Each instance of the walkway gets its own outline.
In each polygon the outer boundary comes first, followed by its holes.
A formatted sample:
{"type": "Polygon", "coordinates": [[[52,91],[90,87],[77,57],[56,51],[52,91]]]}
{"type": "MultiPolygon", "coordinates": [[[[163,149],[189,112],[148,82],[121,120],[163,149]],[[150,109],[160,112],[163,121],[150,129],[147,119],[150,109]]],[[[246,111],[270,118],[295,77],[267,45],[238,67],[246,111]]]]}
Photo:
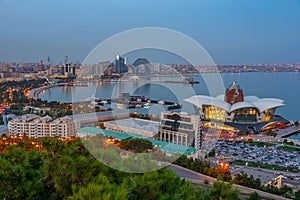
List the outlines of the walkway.
{"type": "Polygon", "coordinates": [[[290,126],[290,127],[283,129],[279,129],[281,130],[276,131],[277,135],[277,137],[281,138],[285,138],[294,134],[298,132],[300,132],[300,127],[296,126],[290,126]]]}

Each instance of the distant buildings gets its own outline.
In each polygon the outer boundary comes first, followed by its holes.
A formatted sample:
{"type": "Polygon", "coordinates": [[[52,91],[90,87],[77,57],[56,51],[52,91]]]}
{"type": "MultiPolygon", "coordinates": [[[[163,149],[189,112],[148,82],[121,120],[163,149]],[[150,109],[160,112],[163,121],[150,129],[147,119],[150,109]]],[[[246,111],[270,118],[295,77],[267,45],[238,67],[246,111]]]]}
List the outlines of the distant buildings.
{"type": "Polygon", "coordinates": [[[122,58],[119,54],[116,56],[115,63],[115,70],[114,68],[113,72],[119,74],[124,74],[124,73],[128,72],[128,68],[126,64],[125,58],[122,58]]]}
{"type": "Polygon", "coordinates": [[[67,64],[61,65],[61,71],[60,69],[61,75],[73,76],[76,76],[76,67],[73,65],[69,63],[65,63],[67,64]]]}
{"type": "Polygon", "coordinates": [[[46,136],[53,137],[60,137],[65,138],[70,137],[74,137],[76,136],[76,132],[75,125],[72,118],[71,118],[67,116],[53,120],[52,118],[48,116],[42,117],[32,114],[26,114],[28,115],[23,115],[15,118],[8,123],[8,129],[9,135],[13,135],[15,136],[20,135],[27,136],[31,138],[48,137],[46,136]]]}

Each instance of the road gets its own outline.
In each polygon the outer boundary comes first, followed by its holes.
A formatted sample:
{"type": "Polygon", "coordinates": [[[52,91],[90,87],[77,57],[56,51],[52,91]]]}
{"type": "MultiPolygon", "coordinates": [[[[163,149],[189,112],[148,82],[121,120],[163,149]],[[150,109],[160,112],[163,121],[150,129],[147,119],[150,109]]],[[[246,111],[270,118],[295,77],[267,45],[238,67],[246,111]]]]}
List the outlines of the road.
{"type": "MultiPolygon", "coordinates": [[[[209,181],[209,185],[212,185],[216,180],[217,179],[198,173],[193,171],[176,165],[172,164],[168,166],[168,168],[175,172],[177,175],[184,179],[186,179],[193,183],[203,185],[205,180],[209,181]]],[[[256,192],[261,196],[264,198],[280,200],[288,200],[288,198],[283,197],[265,192],[258,190],[257,190],[234,184],[233,183],[232,187],[238,189],[241,195],[245,196],[249,196],[252,193],[256,192]]]]}

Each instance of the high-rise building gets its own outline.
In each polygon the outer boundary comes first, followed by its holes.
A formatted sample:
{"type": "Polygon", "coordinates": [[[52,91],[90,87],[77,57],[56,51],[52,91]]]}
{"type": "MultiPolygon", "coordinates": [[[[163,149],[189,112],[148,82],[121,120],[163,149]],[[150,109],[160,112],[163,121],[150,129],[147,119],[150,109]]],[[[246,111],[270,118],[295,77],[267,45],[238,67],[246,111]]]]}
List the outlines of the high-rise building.
{"type": "Polygon", "coordinates": [[[115,73],[120,74],[122,74],[128,72],[128,68],[125,62],[125,59],[123,58],[118,54],[116,57],[115,62],[115,73]]]}

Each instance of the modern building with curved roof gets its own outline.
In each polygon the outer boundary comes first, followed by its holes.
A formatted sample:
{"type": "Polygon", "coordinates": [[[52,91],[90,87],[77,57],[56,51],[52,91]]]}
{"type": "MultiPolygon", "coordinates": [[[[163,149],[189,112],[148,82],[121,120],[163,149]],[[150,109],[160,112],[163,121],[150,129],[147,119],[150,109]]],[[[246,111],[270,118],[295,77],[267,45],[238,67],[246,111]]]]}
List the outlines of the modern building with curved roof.
{"type": "Polygon", "coordinates": [[[193,96],[184,100],[194,105],[199,112],[201,120],[208,123],[205,125],[227,130],[239,130],[249,132],[258,132],[262,130],[267,130],[275,125],[279,127],[283,126],[289,123],[289,121],[275,114],[277,108],[285,105],[283,100],[275,98],[260,98],[256,96],[244,96],[243,90],[240,89],[239,85],[234,81],[226,91],[224,95],[220,95],[216,97],[212,97],[203,95],[199,95],[193,96]]]}

